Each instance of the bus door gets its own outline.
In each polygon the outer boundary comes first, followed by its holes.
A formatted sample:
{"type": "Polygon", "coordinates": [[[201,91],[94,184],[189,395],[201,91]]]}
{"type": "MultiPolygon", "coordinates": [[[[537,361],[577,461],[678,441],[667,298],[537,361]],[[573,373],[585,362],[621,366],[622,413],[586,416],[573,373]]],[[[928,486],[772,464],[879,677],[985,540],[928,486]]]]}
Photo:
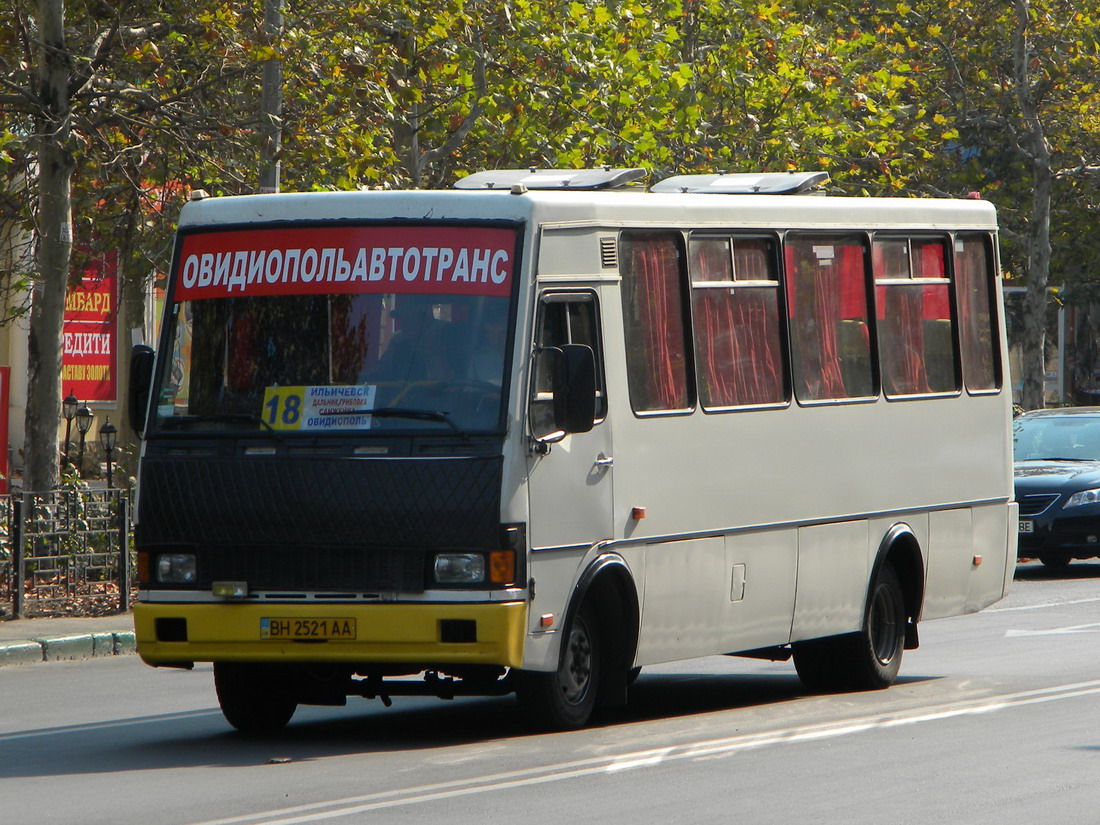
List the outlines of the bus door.
{"type": "Polygon", "coordinates": [[[612,492],[613,474],[610,424],[605,414],[607,410],[597,294],[590,290],[541,292],[537,309],[534,341],[535,363],[529,406],[529,433],[535,441],[528,458],[529,536],[532,549],[588,547],[613,535],[612,492]],[[595,355],[597,380],[596,423],[590,432],[561,436],[555,434],[549,357],[539,356],[540,349],[560,346],[564,344],[582,344],[592,347],[595,355]]]}

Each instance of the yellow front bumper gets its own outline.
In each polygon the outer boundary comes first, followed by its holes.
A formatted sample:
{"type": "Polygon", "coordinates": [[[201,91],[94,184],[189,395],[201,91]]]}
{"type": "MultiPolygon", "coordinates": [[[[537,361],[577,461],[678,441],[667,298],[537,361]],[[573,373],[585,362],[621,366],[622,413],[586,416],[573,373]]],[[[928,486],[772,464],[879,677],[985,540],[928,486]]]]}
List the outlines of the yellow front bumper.
{"type": "Polygon", "coordinates": [[[526,602],[479,604],[378,604],[364,605],[268,603],[264,605],[232,603],[141,603],[134,605],[136,647],[142,659],[150,665],[176,665],[200,661],[268,661],[365,663],[415,665],[423,669],[459,664],[477,664],[519,667],[522,662],[527,610],[526,602]],[[261,639],[261,618],[355,618],[356,636],[355,640],[292,642],[261,639]],[[449,620],[476,621],[476,642],[442,642],[441,623],[449,620]],[[180,629],[180,619],[186,622],[186,641],[168,641],[158,638],[158,619],[178,620],[159,625],[180,629]]]}

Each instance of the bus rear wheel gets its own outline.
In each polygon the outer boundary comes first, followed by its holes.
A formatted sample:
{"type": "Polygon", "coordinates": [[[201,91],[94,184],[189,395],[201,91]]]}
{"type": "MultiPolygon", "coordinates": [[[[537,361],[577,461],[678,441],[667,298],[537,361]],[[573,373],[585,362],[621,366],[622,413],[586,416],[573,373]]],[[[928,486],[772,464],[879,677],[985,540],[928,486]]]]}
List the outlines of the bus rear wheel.
{"type": "Polygon", "coordinates": [[[857,633],[797,643],[793,646],[794,663],[799,677],[808,688],[818,691],[863,690],[883,689],[893,684],[899,672],[905,641],[905,613],[904,598],[897,572],[891,564],[883,564],[871,591],[861,630],[857,633]]]}
{"type": "Polygon", "coordinates": [[[582,606],[570,625],[567,640],[562,651],[557,670],[552,672],[521,671],[517,673],[517,693],[522,706],[535,724],[541,728],[555,730],[579,729],[587,723],[595,707],[600,680],[601,644],[591,612],[582,606]]]}
{"type": "Polygon", "coordinates": [[[232,726],[243,733],[250,734],[274,733],[284,728],[295,712],[297,703],[288,691],[285,678],[281,678],[278,668],[261,664],[226,662],[215,662],[213,667],[216,692],[223,715],[232,726]]]}

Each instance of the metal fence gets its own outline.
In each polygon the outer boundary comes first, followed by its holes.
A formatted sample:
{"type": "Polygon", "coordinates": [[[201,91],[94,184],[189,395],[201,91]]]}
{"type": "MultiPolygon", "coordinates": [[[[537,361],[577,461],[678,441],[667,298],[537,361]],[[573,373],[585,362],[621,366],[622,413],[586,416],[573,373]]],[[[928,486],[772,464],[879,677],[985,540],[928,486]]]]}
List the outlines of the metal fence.
{"type": "Polygon", "coordinates": [[[114,489],[63,489],[42,493],[26,492],[0,497],[3,514],[0,541],[0,619],[76,615],[102,615],[129,610],[132,599],[132,560],[129,491],[114,489]]]}

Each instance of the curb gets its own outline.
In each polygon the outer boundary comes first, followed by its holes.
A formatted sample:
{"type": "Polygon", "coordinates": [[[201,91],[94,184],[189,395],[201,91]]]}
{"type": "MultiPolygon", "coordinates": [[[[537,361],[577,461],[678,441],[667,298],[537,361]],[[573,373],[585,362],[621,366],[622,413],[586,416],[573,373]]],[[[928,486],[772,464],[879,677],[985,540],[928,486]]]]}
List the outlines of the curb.
{"type": "Polygon", "coordinates": [[[135,634],[131,632],[106,632],[89,634],[77,634],[66,636],[0,642],[0,666],[29,664],[57,661],[70,661],[121,655],[128,655],[136,652],[135,634]]]}

